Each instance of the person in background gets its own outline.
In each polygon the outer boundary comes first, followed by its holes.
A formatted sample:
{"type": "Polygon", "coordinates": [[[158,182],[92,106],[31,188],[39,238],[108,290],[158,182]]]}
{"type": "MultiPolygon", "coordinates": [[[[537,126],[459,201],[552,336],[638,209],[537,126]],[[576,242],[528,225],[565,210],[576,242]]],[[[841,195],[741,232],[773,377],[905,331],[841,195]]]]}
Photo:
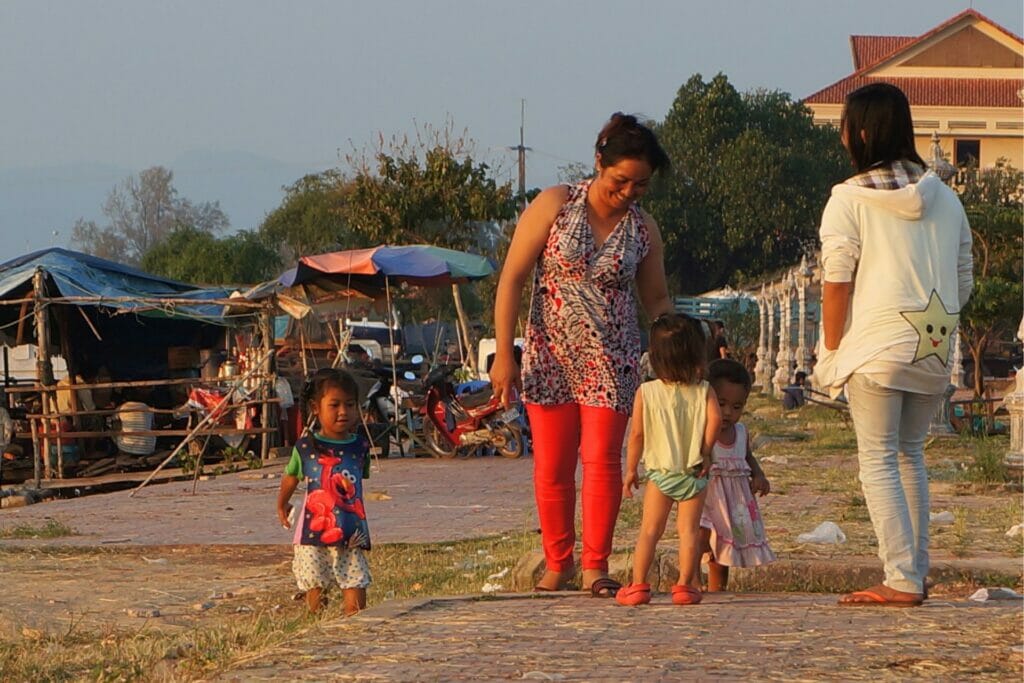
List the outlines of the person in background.
{"type": "Polygon", "coordinates": [[[785,387],[782,392],[781,402],[784,410],[794,410],[802,406],[806,403],[806,398],[804,392],[807,374],[802,371],[796,371],[792,384],[785,387]]]}
{"type": "Polygon", "coordinates": [[[373,359],[363,346],[356,344],[350,344],[347,348],[346,359],[349,364],[360,365],[370,365],[373,363],[373,359]]]}
{"type": "Polygon", "coordinates": [[[731,356],[725,330],[725,324],[721,321],[713,321],[714,344],[716,351],[715,358],[728,358],[731,356]]]}

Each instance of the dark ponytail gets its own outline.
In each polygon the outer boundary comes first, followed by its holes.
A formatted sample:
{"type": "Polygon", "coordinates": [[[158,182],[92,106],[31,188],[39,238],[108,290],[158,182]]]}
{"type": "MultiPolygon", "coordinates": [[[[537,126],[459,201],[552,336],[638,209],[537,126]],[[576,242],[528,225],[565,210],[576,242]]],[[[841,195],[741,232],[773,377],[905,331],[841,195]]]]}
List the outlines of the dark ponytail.
{"type": "Polygon", "coordinates": [[[644,160],[655,173],[670,166],[670,160],[660,145],[651,129],[637,120],[636,116],[615,112],[599,133],[595,146],[596,153],[600,155],[600,164],[602,168],[614,165],[623,159],[644,160]]]}

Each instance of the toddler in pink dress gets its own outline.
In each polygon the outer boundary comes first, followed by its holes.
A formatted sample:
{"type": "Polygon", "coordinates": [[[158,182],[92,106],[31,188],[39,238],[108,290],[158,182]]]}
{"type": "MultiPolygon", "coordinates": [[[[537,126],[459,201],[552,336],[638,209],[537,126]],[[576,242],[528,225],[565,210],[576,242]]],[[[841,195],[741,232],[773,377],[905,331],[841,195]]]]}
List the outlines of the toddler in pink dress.
{"type": "Polygon", "coordinates": [[[742,364],[727,358],[711,362],[708,369],[708,380],[717,397],[722,417],[719,435],[714,447],[707,495],[701,521],[704,552],[710,554],[708,566],[708,591],[726,591],[729,567],[750,567],[770,563],[777,559],[767,542],[763,523],[754,494],[765,495],[770,491],[769,483],[752,453],[746,427],[737,421],[742,415],[752,384],[749,374],[742,364]]]}

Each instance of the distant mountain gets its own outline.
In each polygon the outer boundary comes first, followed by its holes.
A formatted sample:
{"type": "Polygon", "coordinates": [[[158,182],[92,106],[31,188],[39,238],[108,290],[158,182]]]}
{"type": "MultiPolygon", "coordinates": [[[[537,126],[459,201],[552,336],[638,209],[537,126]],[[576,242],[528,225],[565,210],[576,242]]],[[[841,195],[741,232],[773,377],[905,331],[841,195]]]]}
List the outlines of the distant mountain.
{"type": "MultiPolygon", "coordinates": [[[[143,170],[96,162],[44,167],[20,167],[0,168],[0,262],[48,246],[69,246],[70,232],[75,220],[80,217],[103,223],[101,208],[110,190],[130,175],[143,170]]],[[[163,165],[174,172],[174,183],[180,195],[194,202],[219,201],[234,229],[258,227],[267,213],[279,205],[283,196],[283,187],[291,184],[305,174],[323,171],[326,167],[313,168],[288,163],[242,151],[203,150],[186,152],[169,162],[155,162],[149,165],[163,165]]]]}

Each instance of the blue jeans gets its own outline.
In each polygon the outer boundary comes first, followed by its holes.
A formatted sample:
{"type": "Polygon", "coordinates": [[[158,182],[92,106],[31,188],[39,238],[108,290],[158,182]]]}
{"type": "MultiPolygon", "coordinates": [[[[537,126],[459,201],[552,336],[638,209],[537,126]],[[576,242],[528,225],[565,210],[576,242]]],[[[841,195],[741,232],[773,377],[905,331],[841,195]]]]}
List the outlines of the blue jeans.
{"type": "Polygon", "coordinates": [[[923,449],[931,419],[938,405],[940,395],[921,394],[883,387],[866,376],[854,373],[849,379],[846,391],[857,437],[860,479],[867,506],[878,542],[878,554],[884,565],[885,585],[896,590],[913,593],[922,593],[929,566],[928,540],[929,508],[928,482],[923,449]]]}

